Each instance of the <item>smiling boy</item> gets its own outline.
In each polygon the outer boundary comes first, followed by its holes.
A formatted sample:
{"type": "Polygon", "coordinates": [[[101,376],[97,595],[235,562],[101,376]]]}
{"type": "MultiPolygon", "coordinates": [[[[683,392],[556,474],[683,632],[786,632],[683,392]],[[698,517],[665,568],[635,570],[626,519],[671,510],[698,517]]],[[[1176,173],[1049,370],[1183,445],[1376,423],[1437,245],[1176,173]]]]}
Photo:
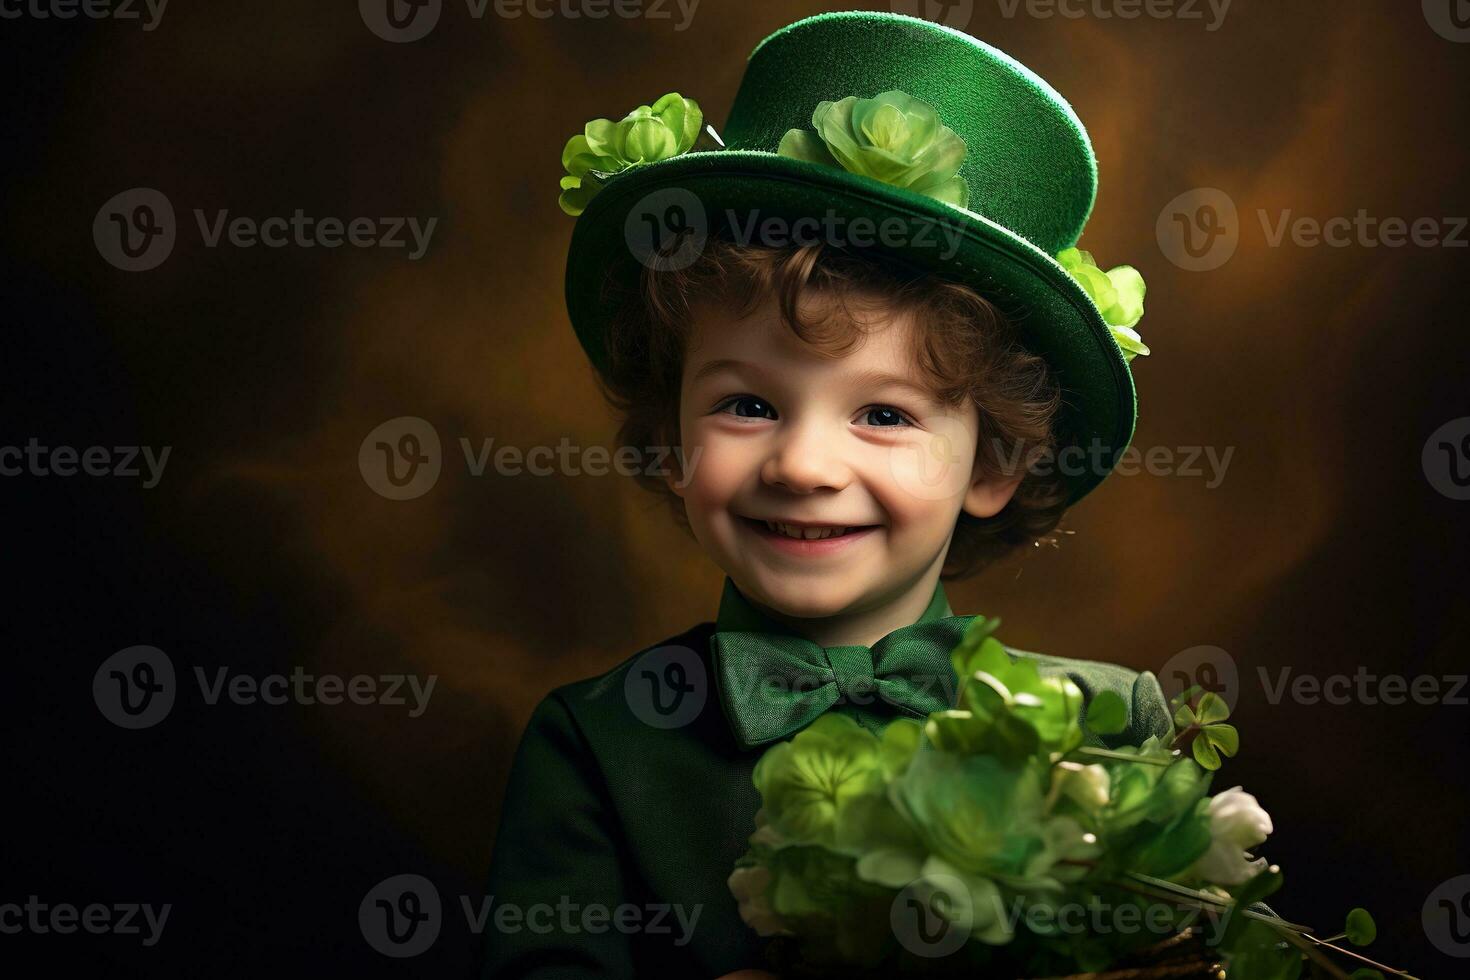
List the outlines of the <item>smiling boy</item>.
{"type": "MultiPolygon", "coordinates": [[[[1142,282],[1127,266],[1104,273],[1073,247],[1092,207],[1097,169],[1085,131],[1060,96],[1009,57],[958,32],[900,15],[860,13],[809,17],[758,46],[725,129],[724,149],[691,152],[704,119],[696,102],[671,94],[617,122],[596,119],[566,145],[562,208],[579,217],[568,262],[567,298],[573,325],[621,422],[623,446],[679,446],[680,472],[636,479],[662,496],[725,577],[716,618],[642,650],[602,675],[555,689],[536,707],[511,767],[488,891],[512,916],[490,922],[486,977],[718,977],[762,966],[762,940],[745,925],[727,880],[750,835],[760,798],[750,778],[762,751],[832,710],[872,729],[951,706],[956,679],[948,656],[974,617],[953,615],[940,580],[964,575],[1015,549],[1047,538],[1068,508],[1101,481],[1128,443],[1136,416],[1129,358],[1147,352],[1133,328],[1142,312],[1142,282]],[[935,224],[953,233],[878,249],[742,242],[740,228],[752,212],[793,220],[828,213],[935,224]],[[1098,465],[1081,472],[1034,464],[1078,444],[1098,448],[1098,465]],[[631,237],[648,219],[673,235],[641,263],[631,237]],[[593,913],[532,929],[526,909],[572,907],[593,913]],[[654,930],[644,910],[679,908],[688,930],[654,930]],[[931,243],[956,236],[962,245],[952,253],[931,243]],[[730,217],[703,228],[699,215],[730,217]]],[[[1136,744],[1171,727],[1157,679],[1111,664],[1010,651],[1073,679],[1086,699],[1113,690],[1130,710],[1126,731],[1094,745],[1136,744]]]]}
{"type": "MultiPolygon", "coordinates": [[[[931,602],[957,533],[967,553],[998,532],[977,527],[1006,509],[1025,474],[1005,472],[1006,453],[1030,439],[1033,452],[1045,448],[1058,396],[1039,359],[1009,347],[1002,319],[986,301],[963,287],[889,276],[871,260],[820,247],[786,250],[730,246],[715,239],[698,266],[683,275],[651,276],[650,307],[685,301],[696,304],[687,322],[662,324],[663,329],[686,327],[681,363],[649,367],[679,376],[677,433],[687,458],[699,461],[670,486],[679,499],[675,517],[683,517],[707,555],[728,574],[742,596],[764,614],[823,646],[870,645],[892,630],[916,621],[931,602]],[[982,402],[989,434],[979,432],[982,402]]],[[[1060,499],[1061,490],[1034,479],[1027,536],[1037,535],[1036,511],[1053,524],[1061,509],[1035,503],[1060,499]]]]}

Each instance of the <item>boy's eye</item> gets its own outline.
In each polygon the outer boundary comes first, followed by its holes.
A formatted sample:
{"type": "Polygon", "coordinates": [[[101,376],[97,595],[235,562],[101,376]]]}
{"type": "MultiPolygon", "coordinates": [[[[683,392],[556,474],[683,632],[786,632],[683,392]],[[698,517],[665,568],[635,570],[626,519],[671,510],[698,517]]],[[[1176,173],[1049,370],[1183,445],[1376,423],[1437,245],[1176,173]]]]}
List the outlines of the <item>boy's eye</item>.
{"type": "Polygon", "coordinates": [[[866,410],[865,418],[868,425],[879,426],[903,426],[913,424],[902,412],[889,406],[873,406],[866,410]]]}
{"type": "MultiPolygon", "coordinates": [[[[773,405],[758,396],[741,395],[728,398],[717,407],[716,411],[734,415],[741,418],[757,419],[761,418],[775,420],[779,417],[773,405]]],[[[868,408],[864,414],[864,424],[879,427],[893,427],[910,426],[914,424],[903,412],[890,406],[879,405],[868,408]]]]}
{"type": "Polygon", "coordinates": [[[727,412],[743,418],[768,418],[773,419],[777,417],[774,408],[767,402],[755,396],[735,396],[722,403],[718,411],[727,412]]]}

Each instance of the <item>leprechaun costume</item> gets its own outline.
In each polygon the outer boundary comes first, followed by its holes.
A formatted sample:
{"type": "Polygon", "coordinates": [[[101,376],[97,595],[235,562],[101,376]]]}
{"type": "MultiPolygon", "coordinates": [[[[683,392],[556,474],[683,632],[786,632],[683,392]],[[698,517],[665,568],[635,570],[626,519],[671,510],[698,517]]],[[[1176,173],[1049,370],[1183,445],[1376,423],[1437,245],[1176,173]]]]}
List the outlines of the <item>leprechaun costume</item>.
{"type": "MultiPolygon", "coordinates": [[[[949,28],[891,13],[836,13],[805,19],[768,37],[754,51],[725,128],[709,150],[695,149],[705,131],[697,102],[671,94],[617,122],[596,119],[566,145],[562,207],[578,217],[568,261],[567,301],[576,334],[595,367],[605,366],[603,331],[647,263],[669,263],[710,234],[729,235],[753,212],[791,222],[812,215],[901,220],[959,243],[952,251],[925,234],[883,245],[884,259],[971,285],[1010,314],[1026,347],[1045,357],[1064,393],[1058,442],[1083,447],[1095,463],[1068,477],[1073,502],[1097,485],[1131,439],[1137,406],[1128,360],[1147,351],[1133,327],[1142,315],[1142,280],[1127,266],[1103,272],[1075,247],[1096,196],[1096,164],[1086,132],[1068,104],[1038,76],[997,50],[949,28]],[[634,238],[643,226],[660,231],[642,249],[634,238]]],[[[956,682],[949,655],[974,617],[953,615],[941,586],[920,619],[867,647],[819,647],[764,617],[727,578],[716,619],[641,651],[606,674],[559,688],[538,704],[518,748],[508,784],[489,880],[486,977],[706,977],[762,965],[762,940],[742,922],[726,881],[746,846],[760,798],[751,776],[763,749],[796,733],[826,711],[843,712],[868,728],[950,707],[956,682]]],[[[1129,708],[1129,723],[1120,736],[1087,735],[1093,745],[1135,744],[1170,731],[1169,710],[1155,677],[1118,666],[1010,651],[1035,660],[1042,673],[1068,675],[1088,699],[1113,690],[1129,708]]]]}
{"type": "MultiPolygon", "coordinates": [[[[791,634],[752,607],[727,578],[715,623],[703,623],[632,657],[604,675],[558,688],[536,706],[510,773],[487,891],[494,899],[487,925],[488,977],[718,977],[740,968],[763,966],[763,940],[742,921],[726,881],[746,846],[761,799],[751,778],[763,748],[793,735],[824,711],[842,711],[871,729],[897,717],[921,718],[950,705],[955,680],[949,656],[974,617],[952,615],[941,586],[917,622],[887,635],[871,647],[821,647],[791,634]],[[496,929],[496,909],[503,906],[521,910],[505,929],[496,929]]],[[[1154,676],[1113,665],[1010,651],[1035,660],[1042,674],[1066,674],[1089,700],[1102,690],[1114,691],[1130,709],[1125,733],[1107,739],[1088,733],[1088,744],[1113,747],[1171,731],[1167,705],[1154,676]]]]}

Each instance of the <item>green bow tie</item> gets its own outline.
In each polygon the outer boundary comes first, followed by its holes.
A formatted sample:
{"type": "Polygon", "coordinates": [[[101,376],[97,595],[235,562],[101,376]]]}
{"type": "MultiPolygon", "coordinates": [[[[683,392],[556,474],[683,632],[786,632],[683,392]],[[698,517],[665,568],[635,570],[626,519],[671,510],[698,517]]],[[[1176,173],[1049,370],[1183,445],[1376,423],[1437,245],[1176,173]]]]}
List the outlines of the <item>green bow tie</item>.
{"type": "Polygon", "coordinates": [[[723,709],[742,748],[749,748],[784,738],[806,727],[825,711],[839,705],[864,727],[875,730],[896,717],[924,718],[931,712],[952,706],[955,678],[949,655],[974,617],[951,615],[941,587],[920,621],[887,634],[870,648],[859,646],[824,647],[793,634],[762,616],[745,601],[727,578],[717,626],[710,642],[715,675],[723,709]]]}

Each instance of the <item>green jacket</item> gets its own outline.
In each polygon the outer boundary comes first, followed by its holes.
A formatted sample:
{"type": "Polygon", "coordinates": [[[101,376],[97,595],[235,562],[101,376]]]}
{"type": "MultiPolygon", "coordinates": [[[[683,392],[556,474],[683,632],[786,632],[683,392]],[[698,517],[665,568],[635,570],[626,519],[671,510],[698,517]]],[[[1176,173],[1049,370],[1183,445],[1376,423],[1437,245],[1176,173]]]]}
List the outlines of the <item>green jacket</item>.
{"type": "MultiPolygon", "coordinates": [[[[763,940],[742,922],[726,881],[746,846],[761,799],[752,782],[753,767],[766,747],[740,748],[714,690],[710,640],[719,624],[706,622],[638,653],[601,675],[552,690],[535,708],[512,763],[489,875],[485,978],[565,980],[599,977],[671,977],[710,980],[737,969],[764,967],[763,940]],[[684,691],[670,716],[677,724],[665,728],[642,693],[649,663],[662,670],[679,662],[684,691]]],[[[1094,745],[1135,744],[1170,731],[1168,706],[1155,676],[1111,664],[1067,659],[1013,650],[1012,656],[1034,658],[1044,672],[1066,672],[1089,700],[1100,690],[1114,690],[1131,707],[1130,725],[1122,735],[1104,739],[1088,734],[1094,745]]],[[[718,622],[747,621],[751,612],[728,582],[718,622]]],[[[926,616],[950,613],[940,589],[926,616]]]]}

